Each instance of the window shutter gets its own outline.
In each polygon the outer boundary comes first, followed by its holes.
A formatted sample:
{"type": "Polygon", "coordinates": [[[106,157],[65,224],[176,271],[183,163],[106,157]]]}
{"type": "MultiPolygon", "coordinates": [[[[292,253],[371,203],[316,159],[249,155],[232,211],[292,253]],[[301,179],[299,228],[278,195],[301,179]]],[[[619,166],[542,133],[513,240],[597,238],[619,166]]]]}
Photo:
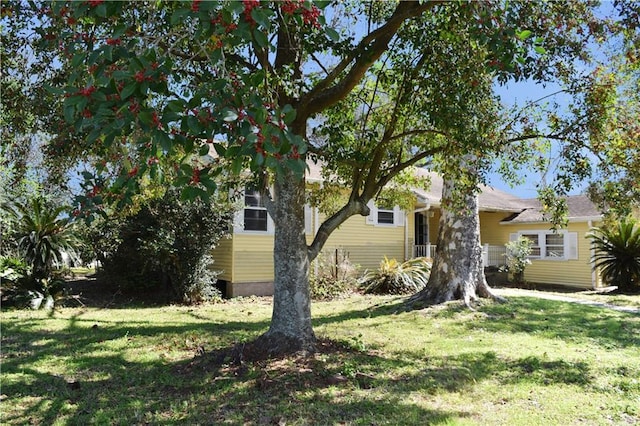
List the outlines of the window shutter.
{"type": "Polygon", "coordinates": [[[565,249],[567,254],[566,258],[570,260],[578,260],[578,241],[577,232],[566,232],[565,249]]]}
{"type": "Polygon", "coordinates": [[[370,214],[366,218],[366,224],[369,224],[373,225],[377,224],[377,208],[373,200],[370,200],[367,204],[370,210],[370,214]]]}
{"type": "Polygon", "coordinates": [[[306,234],[312,234],[312,217],[313,211],[311,206],[307,204],[305,204],[304,209],[305,231],[306,234]]]}
{"type": "Polygon", "coordinates": [[[394,225],[397,226],[404,226],[405,219],[405,215],[404,211],[398,206],[394,206],[394,225]]]}
{"type": "Polygon", "coordinates": [[[509,236],[509,241],[516,241],[518,238],[518,233],[510,233],[509,236]]]}
{"type": "Polygon", "coordinates": [[[270,215],[267,212],[267,233],[270,234],[274,234],[275,226],[273,221],[270,215]]]}

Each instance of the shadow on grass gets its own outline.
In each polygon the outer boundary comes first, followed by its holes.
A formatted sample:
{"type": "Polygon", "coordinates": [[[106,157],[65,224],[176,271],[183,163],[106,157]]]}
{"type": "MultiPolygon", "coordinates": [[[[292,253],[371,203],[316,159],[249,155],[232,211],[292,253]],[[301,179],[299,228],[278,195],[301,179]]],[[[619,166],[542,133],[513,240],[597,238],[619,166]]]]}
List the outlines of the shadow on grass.
{"type": "Polygon", "coordinates": [[[478,321],[471,321],[464,323],[470,330],[481,329],[494,332],[511,333],[527,333],[579,343],[596,344],[607,349],[622,348],[632,346],[640,346],[640,316],[636,314],[617,312],[604,308],[587,306],[574,303],[526,297],[510,297],[506,304],[488,304],[482,307],[481,311],[487,314],[486,320],[478,321]]]}
{"type": "MultiPolygon", "coordinates": [[[[246,363],[219,356],[222,351],[205,351],[199,355],[197,347],[184,359],[135,357],[138,361],[131,361],[130,346],[136,344],[139,351],[163,352],[154,342],[144,342],[144,336],[161,335],[169,347],[176,343],[171,340],[187,333],[212,333],[212,326],[197,325],[152,327],[144,326],[134,329],[121,324],[97,329],[74,326],[59,332],[26,331],[16,324],[4,330],[3,347],[3,424],[147,424],[277,424],[281,421],[314,424],[320,419],[326,419],[327,423],[370,424],[374,422],[405,423],[403,419],[412,418],[417,423],[425,422],[431,424],[446,423],[453,417],[465,417],[467,413],[432,410],[407,402],[401,393],[386,395],[383,400],[373,399],[364,394],[356,398],[337,398],[328,388],[355,390],[361,387],[355,374],[346,378],[345,365],[363,362],[368,371],[398,365],[398,361],[362,354],[338,345],[338,350],[312,358],[266,360],[246,363]],[[108,345],[109,340],[122,340],[116,345],[108,345]],[[61,371],[59,375],[42,371],[61,371]]],[[[223,333],[240,332],[246,329],[247,324],[228,323],[223,333]]],[[[370,379],[378,386],[385,386],[391,379],[370,379]]],[[[220,343],[229,347],[230,338],[220,343]]]]}
{"type": "MultiPolygon", "coordinates": [[[[171,424],[277,424],[282,422],[304,424],[326,423],[373,424],[444,424],[475,414],[452,409],[432,409],[431,398],[439,394],[461,392],[489,379],[503,384],[532,383],[539,385],[568,384],[588,388],[594,384],[588,363],[546,359],[543,355],[508,359],[501,358],[491,351],[470,352],[454,356],[426,357],[415,352],[388,355],[378,351],[358,351],[346,344],[334,344],[312,358],[291,357],[250,362],[228,356],[224,349],[256,337],[268,327],[268,320],[252,322],[230,321],[222,323],[202,322],[207,317],[192,312],[194,322],[163,324],[148,322],[101,321],[97,324],[79,314],[69,318],[68,327],[59,331],[46,331],[47,318],[19,320],[3,324],[3,385],[2,390],[3,424],[171,424]]],[[[639,324],[636,316],[554,301],[513,297],[508,304],[486,304],[471,322],[467,312],[453,305],[437,310],[425,310],[424,322],[442,316],[455,320],[464,327],[506,333],[541,333],[548,337],[590,342],[612,347],[638,345],[639,324]]],[[[390,316],[403,311],[401,300],[391,300],[371,307],[316,317],[314,324],[344,323],[356,319],[390,316]]]]}

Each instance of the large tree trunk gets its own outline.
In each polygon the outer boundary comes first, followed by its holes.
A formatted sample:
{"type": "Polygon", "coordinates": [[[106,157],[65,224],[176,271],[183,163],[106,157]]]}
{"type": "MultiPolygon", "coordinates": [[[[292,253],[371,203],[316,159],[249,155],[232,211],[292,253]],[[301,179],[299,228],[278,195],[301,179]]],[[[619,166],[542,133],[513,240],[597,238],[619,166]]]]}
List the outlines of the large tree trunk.
{"type": "Polygon", "coordinates": [[[443,187],[441,216],[440,218],[436,252],[429,281],[426,287],[410,299],[409,303],[415,305],[432,305],[454,300],[462,300],[468,306],[479,297],[499,298],[492,294],[485,277],[482,256],[482,248],[480,242],[480,233],[478,203],[478,196],[474,193],[464,195],[463,200],[464,208],[453,210],[447,207],[456,190],[456,183],[452,180],[445,180],[443,187]]]}
{"type": "Polygon", "coordinates": [[[298,179],[290,171],[287,176],[280,176],[274,184],[273,217],[275,225],[274,256],[274,303],[270,329],[258,339],[258,343],[270,353],[275,354],[303,351],[313,352],[315,348],[316,338],[312,328],[311,320],[309,286],[309,260],[305,234],[304,210],[305,198],[305,186],[304,179],[298,179]]]}

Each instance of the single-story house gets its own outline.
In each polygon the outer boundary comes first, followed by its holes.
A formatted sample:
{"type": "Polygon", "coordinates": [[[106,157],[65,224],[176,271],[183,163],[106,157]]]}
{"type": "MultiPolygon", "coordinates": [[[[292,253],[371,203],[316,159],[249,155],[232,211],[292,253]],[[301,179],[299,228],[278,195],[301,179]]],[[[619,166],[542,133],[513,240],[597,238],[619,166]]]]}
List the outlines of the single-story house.
{"type": "MultiPolygon", "coordinates": [[[[505,244],[521,235],[534,241],[532,262],[525,271],[525,280],[536,283],[555,284],[584,288],[594,288],[601,285],[600,279],[592,270],[590,263],[592,248],[586,236],[590,228],[601,221],[602,217],[593,204],[583,195],[568,197],[569,223],[565,229],[553,233],[549,223],[544,221],[537,200],[523,199],[488,186],[482,186],[479,196],[481,242],[483,246],[485,266],[499,266],[505,263],[505,244]]],[[[415,190],[416,200],[412,210],[404,211],[399,208],[385,209],[370,204],[371,213],[368,217],[356,216],[350,218],[330,236],[324,248],[324,253],[331,253],[338,249],[348,254],[350,262],[363,270],[377,268],[384,257],[402,260],[420,256],[433,257],[437,236],[443,180],[439,175],[419,168],[416,172],[431,179],[430,190],[415,190]]],[[[273,224],[257,192],[248,190],[244,194],[244,208],[237,213],[232,237],[220,242],[213,252],[214,268],[222,271],[218,278],[225,287],[228,297],[273,294],[273,224]]],[[[305,213],[307,238],[310,243],[324,216],[314,206],[306,206],[305,213]]],[[[320,180],[320,168],[312,166],[306,180],[311,182],[320,180]]]]}

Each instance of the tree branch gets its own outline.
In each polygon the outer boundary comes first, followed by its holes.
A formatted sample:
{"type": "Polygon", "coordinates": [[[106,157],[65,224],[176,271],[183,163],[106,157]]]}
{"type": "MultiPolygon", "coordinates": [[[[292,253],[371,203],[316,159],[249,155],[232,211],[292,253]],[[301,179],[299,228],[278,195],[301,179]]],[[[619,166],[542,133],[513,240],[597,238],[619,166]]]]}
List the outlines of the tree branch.
{"type": "Polygon", "coordinates": [[[304,115],[311,115],[321,111],[341,100],[353,89],[373,63],[388,49],[388,44],[401,26],[406,20],[416,17],[438,4],[440,2],[412,2],[404,1],[399,3],[390,19],[385,24],[364,37],[353,52],[342,60],[332,71],[309,92],[301,98],[298,107],[304,110],[304,115]],[[352,64],[351,68],[341,80],[337,81],[339,76],[352,64]]]}
{"type": "Polygon", "coordinates": [[[308,248],[308,252],[309,260],[311,261],[317,257],[331,234],[334,230],[352,216],[359,214],[366,216],[368,215],[370,211],[364,200],[355,199],[357,200],[351,200],[337,212],[323,222],[316,234],[312,243],[308,248]]]}

